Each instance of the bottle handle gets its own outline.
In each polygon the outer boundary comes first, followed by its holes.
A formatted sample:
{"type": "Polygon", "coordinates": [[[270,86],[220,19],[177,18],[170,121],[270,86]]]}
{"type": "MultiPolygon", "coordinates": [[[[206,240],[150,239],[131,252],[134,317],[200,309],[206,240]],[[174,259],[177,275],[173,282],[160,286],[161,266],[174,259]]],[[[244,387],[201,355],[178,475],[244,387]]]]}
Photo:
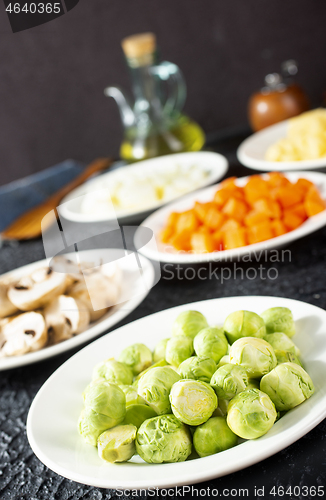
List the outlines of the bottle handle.
{"type": "Polygon", "coordinates": [[[186,99],[186,85],[182,74],[178,66],[173,63],[167,62],[169,61],[165,61],[160,64],[151,67],[152,74],[156,75],[160,80],[168,82],[170,89],[170,94],[168,97],[164,106],[164,113],[170,114],[175,110],[179,111],[182,109],[186,99]]]}

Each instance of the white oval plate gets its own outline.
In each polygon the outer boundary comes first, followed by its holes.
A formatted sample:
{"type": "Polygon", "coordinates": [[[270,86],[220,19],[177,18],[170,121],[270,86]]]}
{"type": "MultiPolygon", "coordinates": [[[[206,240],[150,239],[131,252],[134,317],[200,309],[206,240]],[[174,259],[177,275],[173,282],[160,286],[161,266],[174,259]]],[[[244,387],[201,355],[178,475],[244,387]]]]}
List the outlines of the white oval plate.
{"type": "MultiPolygon", "coordinates": [[[[75,336],[58,344],[44,348],[38,351],[25,354],[25,355],[0,358],[0,371],[26,365],[49,358],[74,348],[94,338],[120,321],[136,308],[145,298],[154,284],[155,275],[153,265],[145,258],[139,255],[142,270],[137,272],[136,263],[131,259],[119,259],[119,265],[122,271],[121,289],[120,298],[127,294],[128,299],[114,306],[101,318],[97,321],[92,323],[86,330],[75,336]]],[[[19,278],[27,274],[40,267],[49,265],[50,259],[45,259],[22,267],[2,275],[0,279],[5,278],[19,278]]],[[[81,261],[92,262],[92,254],[97,257],[99,250],[90,250],[88,251],[78,252],[81,261]]],[[[72,254],[66,254],[67,258],[71,258],[72,254]]],[[[111,251],[107,249],[102,252],[111,251]]]]}
{"type": "Polygon", "coordinates": [[[273,297],[250,296],[215,299],[188,304],[166,310],[132,322],[99,339],[83,349],[67,361],[47,380],[34,399],[29,412],[27,422],[27,435],[33,451],[45,465],[60,475],[77,482],[102,488],[162,488],[190,484],[226,475],[254,464],[280,451],[306,434],[326,417],[326,394],[325,390],[326,368],[326,312],[320,308],[295,300],[273,297]],[[123,348],[135,342],[141,342],[153,349],[159,340],[167,337],[177,315],[183,310],[192,309],[198,310],[206,316],[210,324],[222,324],[229,313],[239,309],[249,310],[259,313],[270,307],[288,306],[294,314],[297,331],[294,340],[301,351],[304,364],[315,385],[315,393],[311,398],[282,417],[264,437],[246,442],[224,452],[207,457],[174,464],[146,464],[137,455],[129,462],[121,464],[107,464],[98,457],[96,448],[86,444],[77,432],[77,421],[83,405],[82,392],[91,379],[94,365],[107,357],[117,357],[123,348]]]}
{"type": "MultiPolygon", "coordinates": [[[[141,174],[152,173],[157,169],[161,170],[172,163],[191,168],[190,167],[196,165],[200,168],[208,171],[207,181],[201,187],[207,186],[221,179],[226,173],[228,169],[228,162],[225,157],[217,153],[211,152],[191,152],[163,156],[143,161],[108,172],[93,179],[74,190],[65,197],[60,204],[59,210],[61,216],[70,221],[83,223],[87,222],[108,221],[112,220],[111,216],[109,217],[104,213],[102,218],[96,215],[81,213],[81,197],[87,193],[91,189],[97,190],[102,188],[102,181],[122,172],[122,168],[127,177],[130,171],[141,174]]],[[[115,209],[116,215],[120,223],[133,223],[143,219],[157,208],[166,203],[158,202],[150,207],[136,211],[121,210],[115,209]]]]}
{"type": "Polygon", "coordinates": [[[265,154],[269,146],[275,143],[280,139],[286,137],[287,133],[288,120],[286,120],[266,128],[252,135],[241,143],[237,151],[237,157],[242,164],[255,170],[272,171],[292,170],[321,168],[326,166],[326,158],[322,158],[313,160],[278,162],[274,162],[265,160],[265,154]]]}
{"type": "MultiPolygon", "coordinates": [[[[258,243],[234,249],[200,254],[185,252],[179,252],[169,245],[162,243],[159,238],[159,234],[166,222],[168,215],[172,212],[180,212],[185,211],[193,207],[195,201],[204,202],[211,201],[219,185],[217,184],[191,194],[158,210],[143,221],[139,228],[143,227],[150,228],[153,232],[156,242],[156,247],[146,243],[144,233],[141,229],[137,229],[134,239],[135,245],[143,255],[154,261],[178,264],[189,264],[213,262],[220,262],[234,259],[238,259],[246,255],[259,255],[261,252],[282,247],[293,241],[309,234],[323,227],[326,223],[326,210],[306,220],[300,227],[286,234],[258,243]]],[[[284,174],[290,181],[294,182],[301,177],[309,180],[316,184],[320,191],[323,198],[326,199],[326,174],[311,172],[303,172],[285,172],[284,174]]],[[[239,186],[244,186],[249,177],[238,178],[236,182],[239,186]]]]}

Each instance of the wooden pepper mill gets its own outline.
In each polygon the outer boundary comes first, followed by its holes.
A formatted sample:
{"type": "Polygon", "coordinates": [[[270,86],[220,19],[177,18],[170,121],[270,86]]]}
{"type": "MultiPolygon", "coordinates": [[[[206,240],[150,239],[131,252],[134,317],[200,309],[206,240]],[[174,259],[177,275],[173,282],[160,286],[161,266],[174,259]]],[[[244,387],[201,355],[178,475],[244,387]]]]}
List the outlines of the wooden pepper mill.
{"type": "Polygon", "coordinates": [[[297,73],[297,65],[295,61],[290,60],[283,63],[282,68],[282,74],[276,73],[268,74],[265,78],[265,86],[259,91],[255,93],[250,97],[248,109],[249,121],[251,126],[254,131],[258,131],[264,128],[279,122],[298,115],[309,109],[310,107],[309,101],[307,96],[300,86],[293,82],[291,77],[297,73]]]}

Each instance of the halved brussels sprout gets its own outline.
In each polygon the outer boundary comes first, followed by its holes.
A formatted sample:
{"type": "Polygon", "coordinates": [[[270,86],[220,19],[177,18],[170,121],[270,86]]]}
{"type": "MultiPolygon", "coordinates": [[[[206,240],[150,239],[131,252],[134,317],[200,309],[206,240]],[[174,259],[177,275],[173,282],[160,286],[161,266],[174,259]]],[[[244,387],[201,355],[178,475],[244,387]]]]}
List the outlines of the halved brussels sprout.
{"type": "Polygon", "coordinates": [[[152,364],[152,353],[150,349],[145,345],[141,343],[136,343],[124,349],[121,353],[119,357],[119,361],[127,365],[132,371],[135,376],[147,368],[152,364]]]}
{"type": "Polygon", "coordinates": [[[276,333],[267,334],[265,335],[264,340],[271,344],[274,350],[288,351],[294,354],[298,357],[300,356],[300,351],[298,348],[290,338],[285,334],[281,332],[274,332],[276,333]]]}
{"type": "Polygon", "coordinates": [[[282,332],[288,336],[288,337],[292,337],[295,333],[295,325],[293,317],[291,310],[285,307],[275,307],[268,309],[261,314],[266,326],[266,332],[269,334],[277,332],[282,332]]]}
{"type": "Polygon", "coordinates": [[[173,366],[178,367],[184,360],[188,358],[192,355],[194,351],[193,346],[193,342],[191,338],[184,336],[174,336],[169,339],[166,346],[166,351],[165,355],[166,357],[166,361],[173,366]]]}
{"type": "Polygon", "coordinates": [[[191,437],[188,428],[173,415],[161,415],[144,421],[138,430],[136,440],[136,448],[137,452],[143,460],[149,463],[172,463],[185,461],[191,453],[192,447],[191,437]]]}
{"type": "Polygon", "coordinates": [[[298,364],[299,366],[303,366],[300,360],[297,355],[293,353],[288,351],[280,350],[277,349],[274,351],[277,359],[277,363],[279,364],[287,362],[290,362],[298,364]]]}
{"type": "Polygon", "coordinates": [[[100,378],[104,379],[107,381],[115,383],[119,385],[128,385],[132,384],[133,378],[133,374],[131,369],[123,363],[117,361],[113,358],[111,358],[102,362],[101,362],[96,365],[93,371],[93,375],[92,379],[96,380],[100,378]]]}
{"type": "Polygon", "coordinates": [[[130,405],[126,410],[125,420],[124,418],[123,424],[132,424],[138,428],[139,428],[142,423],[146,420],[157,416],[157,414],[150,406],[144,405],[134,404],[136,405],[130,405]]]}
{"type": "Polygon", "coordinates": [[[190,379],[177,381],[173,386],[170,393],[170,401],[173,414],[182,422],[189,425],[199,425],[207,421],[211,416],[217,406],[217,398],[215,392],[209,384],[196,380],[191,380],[190,379]]]}
{"type": "Polygon", "coordinates": [[[231,430],[237,435],[244,439],[255,439],[267,433],[273,425],[277,417],[277,413],[273,403],[267,394],[257,389],[249,389],[240,393],[231,400],[228,406],[227,423],[231,430]]]}
{"type": "Polygon", "coordinates": [[[84,398],[85,407],[91,409],[95,412],[106,416],[112,418],[113,425],[106,428],[112,427],[121,423],[125,416],[126,410],[126,399],[123,390],[117,385],[113,383],[104,381],[100,381],[97,383],[91,384],[85,392],[85,400],[84,398]]]}
{"type": "Polygon", "coordinates": [[[153,362],[156,363],[161,360],[164,359],[165,359],[165,353],[167,341],[170,339],[168,338],[164,338],[166,339],[162,339],[156,346],[154,350],[153,357],[153,362]]]}
{"type": "Polygon", "coordinates": [[[211,379],[210,383],[214,389],[219,399],[231,399],[237,394],[245,390],[249,383],[249,379],[248,374],[244,367],[233,364],[226,364],[216,370],[211,379]]]}
{"type": "Polygon", "coordinates": [[[272,399],[278,411],[286,411],[298,405],[310,397],[314,392],[314,385],[308,373],[301,367],[295,363],[287,362],[278,365],[269,373],[262,378],[260,384],[260,388],[272,399]]]}
{"type": "Polygon", "coordinates": [[[138,382],[138,393],[155,412],[159,415],[171,413],[171,407],[169,399],[170,390],[174,383],[178,381],[180,378],[179,374],[169,366],[157,367],[150,370],[141,377],[138,382]]]}
{"type": "Polygon", "coordinates": [[[213,374],[216,369],[216,364],[212,358],[205,356],[206,357],[192,356],[184,361],[179,365],[178,372],[183,379],[189,379],[200,380],[209,383],[213,374]]]}
{"type": "Polygon", "coordinates": [[[244,310],[240,310],[229,314],[224,323],[224,331],[229,343],[232,345],[235,341],[243,337],[250,337],[263,338],[266,333],[266,329],[265,324],[261,317],[257,314],[253,312],[244,310]]]}
{"type": "Polygon", "coordinates": [[[261,377],[273,369],[277,365],[277,360],[273,349],[271,345],[263,339],[250,337],[245,337],[234,342],[230,349],[230,361],[232,364],[241,365],[247,372],[250,378],[259,378],[261,377]]]}
{"type": "Polygon", "coordinates": [[[225,450],[237,445],[238,439],[237,435],[233,433],[231,429],[228,426],[224,417],[212,417],[206,422],[196,428],[193,437],[193,444],[196,451],[199,456],[202,457],[208,456],[225,450]]]}
{"type": "Polygon", "coordinates": [[[98,413],[93,410],[89,408],[84,408],[81,413],[78,422],[78,427],[79,433],[89,445],[97,446],[97,440],[100,434],[104,431],[117,425],[121,423],[123,419],[115,419],[105,415],[98,413]]]}
{"type": "Polygon", "coordinates": [[[225,354],[226,355],[228,347],[228,343],[224,333],[223,328],[209,327],[205,328],[198,333],[194,339],[194,348],[197,356],[208,356],[212,358],[217,364],[225,354]]]}
{"type": "Polygon", "coordinates": [[[134,386],[130,385],[120,385],[119,387],[122,389],[125,395],[126,399],[126,405],[127,409],[129,405],[145,405],[146,403],[142,397],[137,393],[137,389],[134,386]]]}
{"type": "Polygon", "coordinates": [[[203,329],[209,326],[206,319],[204,315],[197,311],[190,310],[180,313],[173,324],[172,331],[172,336],[184,336],[189,337],[192,341],[196,335],[203,329]]]}
{"type": "Polygon", "coordinates": [[[98,451],[99,457],[106,461],[111,463],[128,461],[136,453],[135,438],[136,440],[137,428],[133,425],[130,424],[126,425],[120,425],[105,431],[98,437],[98,451]]]}

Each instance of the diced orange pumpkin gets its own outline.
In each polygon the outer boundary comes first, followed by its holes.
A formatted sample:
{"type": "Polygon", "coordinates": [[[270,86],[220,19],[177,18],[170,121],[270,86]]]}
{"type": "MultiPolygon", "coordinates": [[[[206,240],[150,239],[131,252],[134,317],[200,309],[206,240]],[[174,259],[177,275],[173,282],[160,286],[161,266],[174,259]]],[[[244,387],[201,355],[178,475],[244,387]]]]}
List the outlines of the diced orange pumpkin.
{"type": "Polygon", "coordinates": [[[254,202],[253,206],[255,211],[265,215],[266,217],[274,219],[275,218],[280,218],[281,216],[281,208],[278,202],[270,199],[265,198],[261,198],[254,202]]]}
{"type": "Polygon", "coordinates": [[[254,175],[250,177],[247,183],[244,187],[245,197],[246,201],[251,205],[257,200],[261,198],[269,198],[270,194],[269,187],[266,181],[259,176],[254,175]]]}
{"type": "Polygon", "coordinates": [[[290,182],[282,173],[278,172],[272,172],[268,174],[268,177],[267,182],[270,187],[274,188],[278,187],[283,186],[290,183],[290,182]]]}
{"type": "Polygon", "coordinates": [[[280,236],[287,233],[288,231],[283,222],[284,221],[282,221],[278,219],[275,219],[271,221],[272,232],[273,231],[275,237],[278,236],[280,236]]]}
{"type": "Polygon", "coordinates": [[[209,253],[214,251],[216,246],[213,238],[211,234],[203,232],[194,232],[191,237],[190,241],[190,245],[192,250],[197,253],[209,253]]]}
{"type": "Polygon", "coordinates": [[[230,177],[222,181],[221,184],[220,183],[222,189],[224,188],[231,189],[231,190],[237,187],[235,183],[237,177],[233,176],[234,177],[230,177]]]}
{"type": "Polygon", "coordinates": [[[204,223],[205,218],[208,210],[212,207],[214,207],[214,203],[210,202],[206,203],[201,203],[196,201],[193,209],[196,215],[196,216],[200,222],[204,223]]]}
{"type": "Polygon", "coordinates": [[[245,216],[248,211],[248,206],[242,201],[234,197],[232,197],[227,201],[222,210],[222,213],[228,216],[229,217],[239,221],[240,223],[244,218],[245,216]]]}
{"type": "Polygon", "coordinates": [[[259,212],[255,210],[252,210],[245,216],[244,221],[245,225],[249,227],[265,222],[269,222],[270,220],[263,212],[259,212]]]}
{"type": "Polygon", "coordinates": [[[288,213],[293,213],[297,215],[303,219],[303,221],[307,219],[307,215],[306,210],[304,203],[299,203],[295,205],[293,205],[289,208],[285,210],[284,211],[284,216],[288,213]]]}
{"type": "Polygon", "coordinates": [[[194,232],[198,228],[199,224],[198,220],[193,210],[189,210],[187,211],[179,214],[179,216],[176,225],[176,233],[180,233],[184,231],[194,232]]]}
{"type": "Polygon", "coordinates": [[[212,235],[214,241],[215,249],[216,250],[220,251],[224,250],[223,241],[223,233],[220,231],[215,231],[212,235]]]}
{"type": "Polygon", "coordinates": [[[307,179],[303,178],[299,178],[295,184],[294,185],[298,188],[305,194],[307,193],[310,188],[310,187],[314,187],[314,184],[310,181],[307,179]]]}
{"type": "Polygon", "coordinates": [[[295,229],[300,226],[301,226],[305,219],[291,210],[288,210],[284,212],[283,218],[283,222],[286,228],[290,231],[295,229]]]}
{"type": "Polygon", "coordinates": [[[172,226],[166,226],[160,233],[160,238],[163,243],[168,243],[171,237],[173,236],[174,230],[172,226]]]}
{"type": "Polygon", "coordinates": [[[176,212],[171,212],[168,217],[167,222],[167,226],[175,226],[178,220],[180,214],[176,212]]]}
{"type": "Polygon", "coordinates": [[[226,188],[222,188],[217,191],[214,196],[214,202],[219,208],[224,206],[225,204],[230,198],[235,197],[235,198],[243,200],[244,198],[244,193],[242,189],[240,188],[232,189],[226,188]]]}
{"type": "Polygon", "coordinates": [[[169,241],[174,247],[175,249],[179,250],[188,251],[191,249],[190,240],[192,233],[191,231],[185,230],[175,234],[169,241]]]}
{"type": "Polygon", "coordinates": [[[222,226],[220,229],[221,234],[222,233],[226,231],[230,231],[239,229],[241,226],[239,222],[234,219],[228,219],[222,226]]]}
{"type": "Polygon", "coordinates": [[[306,211],[307,215],[310,217],[315,215],[321,212],[326,209],[325,202],[321,197],[319,192],[315,186],[311,186],[313,187],[310,187],[305,197],[304,204],[306,211]]]}
{"type": "Polygon", "coordinates": [[[287,208],[291,206],[299,203],[303,201],[303,195],[301,189],[292,184],[287,185],[279,187],[275,193],[275,197],[280,204],[283,208],[287,208]]]}
{"type": "Polygon", "coordinates": [[[246,245],[247,244],[246,239],[246,233],[244,228],[241,227],[237,229],[225,231],[223,234],[223,243],[224,249],[232,249],[242,247],[246,245]]]}
{"type": "Polygon", "coordinates": [[[247,232],[248,244],[252,244],[264,241],[274,237],[272,236],[274,236],[270,220],[267,222],[263,222],[259,224],[252,226],[248,228],[247,232]]]}
{"type": "Polygon", "coordinates": [[[211,207],[207,212],[204,221],[205,226],[213,230],[217,230],[221,227],[225,220],[225,216],[215,207],[211,207]]]}

